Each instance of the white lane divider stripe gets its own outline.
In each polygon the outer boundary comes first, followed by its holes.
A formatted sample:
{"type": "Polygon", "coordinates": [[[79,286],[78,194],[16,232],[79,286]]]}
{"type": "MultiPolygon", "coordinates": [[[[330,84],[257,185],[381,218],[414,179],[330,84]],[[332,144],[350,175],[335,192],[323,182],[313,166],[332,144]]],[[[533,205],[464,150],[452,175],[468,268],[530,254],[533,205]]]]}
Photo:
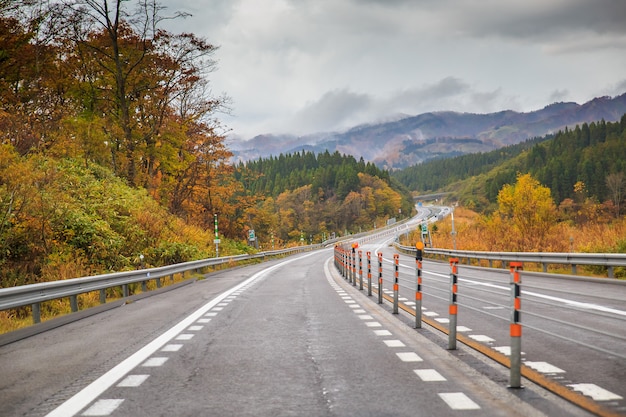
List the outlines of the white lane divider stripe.
{"type": "Polygon", "coordinates": [[[141,366],[146,367],[158,367],[163,365],[170,358],[166,357],[154,357],[146,360],[141,366]]]}
{"type": "Polygon", "coordinates": [[[527,361],[523,363],[528,367],[532,368],[541,373],[548,374],[561,373],[565,373],[565,371],[557,367],[546,362],[535,362],[527,361]]]}
{"type": "Polygon", "coordinates": [[[402,341],[398,340],[384,340],[384,343],[389,347],[406,347],[406,346],[402,341]]]}
{"type": "Polygon", "coordinates": [[[46,415],[46,417],[70,417],[75,415],[92,402],[107,389],[112,386],[130,371],[136,367],[189,326],[229,295],[233,295],[237,291],[271,272],[287,264],[317,254],[314,252],[305,255],[292,258],[258,272],[242,283],[219,295],[142,348],[110,370],[46,415]]]}
{"type": "Polygon", "coordinates": [[[375,335],[380,336],[390,336],[393,334],[390,331],[386,330],[374,330],[375,335]]]}
{"type": "Polygon", "coordinates": [[[414,371],[421,380],[425,382],[433,382],[446,381],[446,378],[442,376],[439,372],[434,369],[416,369],[414,371]]]}
{"type": "Polygon", "coordinates": [[[382,327],[381,323],[377,322],[365,322],[366,326],[371,327],[382,327]]]}
{"type": "Polygon", "coordinates": [[[187,331],[200,331],[205,327],[202,325],[195,325],[187,328],[187,331]]]}
{"type": "Polygon", "coordinates": [[[194,336],[194,334],[180,334],[174,339],[177,340],[182,341],[191,340],[194,336]]]}
{"type": "Polygon", "coordinates": [[[98,401],[88,409],[81,415],[86,416],[107,416],[114,412],[121,404],[125,400],[121,399],[103,399],[98,401]]]}
{"type": "Polygon", "coordinates": [[[484,343],[488,343],[493,342],[496,340],[486,335],[469,335],[470,338],[479,342],[484,343]]]}
{"type": "Polygon", "coordinates": [[[619,400],[623,399],[623,397],[598,386],[594,384],[588,383],[583,383],[579,384],[569,384],[568,386],[572,388],[573,390],[581,392],[582,394],[590,397],[596,401],[608,401],[619,400]]]}
{"type": "Polygon", "coordinates": [[[183,346],[182,344],[167,344],[169,345],[165,345],[161,350],[163,352],[176,352],[180,350],[183,346]]]}
{"type": "Polygon", "coordinates": [[[373,317],[370,315],[365,314],[357,316],[362,320],[373,320],[373,317]]]}
{"type": "Polygon", "coordinates": [[[440,398],[453,410],[469,410],[480,409],[480,406],[470,399],[466,394],[458,392],[459,393],[439,393],[440,398]]]}
{"type": "Polygon", "coordinates": [[[396,355],[404,362],[422,362],[423,360],[422,358],[418,356],[415,352],[397,352],[396,355]]]}
{"type": "Polygon", "coordinates": [[[117,387],[137,387],[139,386],[148,379],[149,375],[141,374],[143,375],[129,375],[125,378],[118,384],[117,383],[117,387]]]}

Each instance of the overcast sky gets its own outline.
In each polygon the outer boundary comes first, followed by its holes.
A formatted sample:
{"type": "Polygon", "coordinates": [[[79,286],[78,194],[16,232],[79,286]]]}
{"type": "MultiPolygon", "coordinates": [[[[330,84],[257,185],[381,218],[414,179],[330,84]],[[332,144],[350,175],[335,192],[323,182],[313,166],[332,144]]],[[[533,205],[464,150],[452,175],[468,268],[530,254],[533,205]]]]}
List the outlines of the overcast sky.
{"type": "Polygon", "coordinates": [[[619,0],[161,0],[168,12],[181,11],[191,13],[190,17],[168,23],[167,29],[173,32],[192,32],[221,47],[215,56],[219,67],[211,76],[213,92],[231,97],[232,114],[219,117],[238,136],[245,139],[264,133],[307,133],[342,129],[362,123],[378,121],[401,114],[413,115],[431,111],[448,110],[481,113],[503,110],[532,111],[556,101],[584,102],[598,96],[626,93],[626,1],[619,0]]]}

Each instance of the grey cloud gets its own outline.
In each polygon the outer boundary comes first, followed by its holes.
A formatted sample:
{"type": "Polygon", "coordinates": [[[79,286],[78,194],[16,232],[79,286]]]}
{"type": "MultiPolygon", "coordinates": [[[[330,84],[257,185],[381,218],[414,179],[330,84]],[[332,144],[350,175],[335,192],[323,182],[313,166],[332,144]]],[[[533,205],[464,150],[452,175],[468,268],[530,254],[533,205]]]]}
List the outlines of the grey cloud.
{"type": "Polygon", "coordinates": [[[340,89],[327,92],[317,101],[310,103],[298,112],[291,123],[291,128],[298,133],[306,133],[346,127],[352,124],[360,118],[360,113],[367,110],[371,104],[371,99],[368,95],[355,93],[345,89],[340,89]]]}
{"type": "Polygon", "coordinates": [[[531,0],[524,2],[498,1],[485,1],[478,3],[471,3],[460,1],[456,5],[450,4],[455,2],[442,2],[452,6],[449,16],[468,34],[476,36],[500,36],[522,40],[553,39],[566,34],[591,32],[599,34],[612,33],[626,34],[626,9],[622,0],[560,0],[551,2],[531,0]]]}
{"type": "Polygon", "coordinates": [[[554,90],[551,94],[549,98],[550,103],[556,102],[565,101],[569,95],[569,91],[567,90],[554,90]]]}

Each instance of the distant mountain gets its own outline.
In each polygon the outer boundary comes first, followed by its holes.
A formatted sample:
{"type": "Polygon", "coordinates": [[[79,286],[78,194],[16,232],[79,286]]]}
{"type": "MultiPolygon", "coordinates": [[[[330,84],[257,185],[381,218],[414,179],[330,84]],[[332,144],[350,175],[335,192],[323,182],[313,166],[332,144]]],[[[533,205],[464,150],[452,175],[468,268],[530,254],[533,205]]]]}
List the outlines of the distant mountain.
{"type": "Polygon", "coordinates": [[[487,114],[460,113],[447,111],[426,113],[381,123],[360,125],[343,132],[320,133],[302,136],[290,135],[259,135],[248,141],[233,143],[231,148],[238,160],[251,160],[283,153],[292,153],[305,150],[317,153],[327,150],[331,152],[337,151],[370,161],[385,169],[399,169],[436,158],[445,158],[464,154],[489,151],[508,145],[518,143],[532,137],[541,136],[586,122],[599,121],[618,121],[626,111],[626,93],[616,97],[599,97],[581,105],[571,102],[552,103],[540,110],[524,113],[509,110],[487,114]]]}

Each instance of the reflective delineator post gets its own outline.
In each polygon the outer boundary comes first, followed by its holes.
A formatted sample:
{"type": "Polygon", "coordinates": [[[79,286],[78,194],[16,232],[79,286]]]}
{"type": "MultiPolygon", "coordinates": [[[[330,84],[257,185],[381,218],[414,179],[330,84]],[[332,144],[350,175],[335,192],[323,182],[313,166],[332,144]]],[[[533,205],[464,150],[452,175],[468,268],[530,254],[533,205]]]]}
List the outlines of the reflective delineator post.
{"type": "Polygon", "coordinates": [[[422,320],[422,288],[421,290],[422,282],[422,264],[423,250],[424,246],[423,242],[420,241],[416,243],[416,292],[415,296],[416,310],[415,318],[416,317],[415,328],[421,328],[422,320]]]}
{"type": "Polygon", "coordinates": [[[351,282],[353,286],[356,286],[356,251],[354,247],[353,246],[352,255],[352,271],[351,282]]]}
{"type": "Polygon", "coordinates": [[[357,268],[356,261],[356,248],[358,248],[358,243],[354,242],[352,245],[352,271],[351,282],[353,286],[356,286],[356,266],[357,268]]]}
{"type": "Polygon", "coordinates": [[[512,309],[510,329],[511,344],[510,363],[510,388],[521,388],[521,338],[522,334],[521,315],[521,278],[522,262],[510,262],[511,282],[511,291],[512,309]]]}
{"type": "Polygon", "coordinates": [[[379,270],[378,277],[378,303],[383,305],[383,254],[380,252],[377,253],[378,261],[378,272],[379,270]]]}
{"type": "Polygon", "coordinates": [[[359,265],[359,289],[362,290],[363,290],[363,276],[362,257],[362,251],[360,250],[358,251],[359,265]]]}
{"type": "Polygon", "coordinates": [[[371,252],[367,250],[366,254],[367,258],[367,275],[368,285],[368,296],[372,296],[372,286],[371,265],[371,252]]]}
{"type": "Polygon", "coordinates": [[[450,294],[449,317],[449,331],[448,350],[456,350],[457,317],[458,309],[457,301],[458,281],[457,273],[458,275],[458,258],[451,258],[450,261],[451,270],[450,279],[451,290],[450,294]]]}
{"type": "Polygon", "coordinates": [[[399,286],[399,256],[398,254],[394,254],[394,263],[395,267],[394,280],[393,292],[394,290],[393,310],[393,314],[398,314],[398,308],[399,286]]]}

